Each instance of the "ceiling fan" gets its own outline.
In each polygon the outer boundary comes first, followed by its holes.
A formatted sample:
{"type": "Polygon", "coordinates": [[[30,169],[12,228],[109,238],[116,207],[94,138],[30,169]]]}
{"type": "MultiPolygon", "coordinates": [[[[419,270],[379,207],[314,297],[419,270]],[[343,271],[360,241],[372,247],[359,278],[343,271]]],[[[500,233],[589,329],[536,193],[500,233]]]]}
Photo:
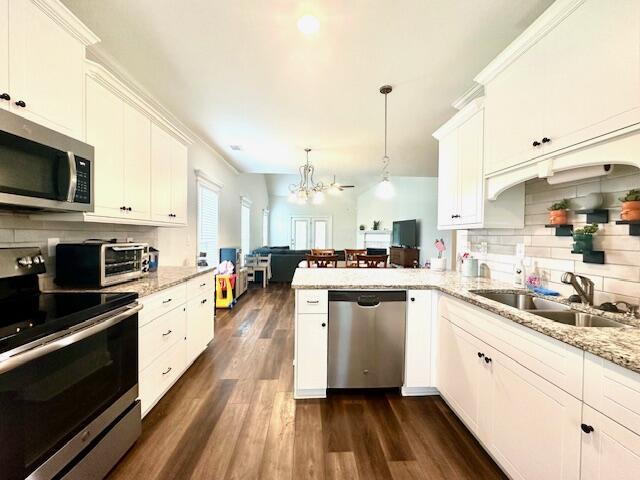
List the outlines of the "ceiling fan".
{"type": "Polygon", "coordinates": [[[351,188],[355,188],[355,185],[343,185],[341,184],[336,181],[336,174],[335,176],[334,174],[332,183],[329,186],[329,190],[338,191],[343,191],[346,189],[351,188]]]}

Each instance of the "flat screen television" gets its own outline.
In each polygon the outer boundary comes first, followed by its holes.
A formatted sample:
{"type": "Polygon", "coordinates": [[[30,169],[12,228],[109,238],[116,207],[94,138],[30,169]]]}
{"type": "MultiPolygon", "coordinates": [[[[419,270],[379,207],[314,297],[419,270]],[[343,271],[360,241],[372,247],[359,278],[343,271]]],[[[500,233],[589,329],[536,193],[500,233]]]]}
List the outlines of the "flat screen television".
{"type": "Polygon", "coordinates": [[[415,248],[417,246],[417,220],[413,220],[395,221],[394,220],[392,228],[392,245],[394,246],[415,248]]]}

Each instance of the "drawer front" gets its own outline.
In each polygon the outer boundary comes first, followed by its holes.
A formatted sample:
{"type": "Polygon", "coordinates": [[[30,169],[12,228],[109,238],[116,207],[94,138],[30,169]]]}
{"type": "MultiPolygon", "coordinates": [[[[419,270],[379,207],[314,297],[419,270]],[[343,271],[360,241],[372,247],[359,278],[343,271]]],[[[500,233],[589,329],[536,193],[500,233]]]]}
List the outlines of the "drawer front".
{"type": "Polygon", "coordinates": [[[171,287],[163,290],[147,297],[140,299],[144,306],[139,315],[139,325],[142,326],[163,314],[185,303],[186,299],[186,283],[171,287]]]}
{"type": "Polygon", "coordinates": [[[215,278],[214,273],[210,272],[188,280],[186,288],[187,292],[187,299],[191,299],[199,296],[206,295],[213,297],[215,289],[215,278]]]}
{"type": "Polygon", "coordinates": [[[637,434],[640,434],[640,374],[624,368],[587,352],[585,358],[584,402],[608,417],[623,425],[637,434]]]}
{"type": "Polygon", "coordinates": [[[139,383],[139,392],[142,405],[143,417],[149,410],[166,392],[181,375],[187,364],[186,355],[186,341],[178,342],[159,357],[140,374],[139,383]]]}
{"type": "Polygon", "coordinates": [[[184,340],[186,333],[186,316],[185,307],[183,306],[170,311],[139,328],[139,367],[140,371],[144,370],[156,358],[180,340],[184,340]]]}
{"type": "Polygon", "coordinates": [[[439,303],[439,314],[460,327],[506,355],[543,378],[577,398],[582,399],[582,387],[584,352],[578,349],[492,313],[442,294],[439,303]]]}
{"type": "Polygon", "coordinates": [[[313,313],[319,313],[324,314],[328,313],[328,290],[296,290],[297,312],[302,314],[313,313]]]}

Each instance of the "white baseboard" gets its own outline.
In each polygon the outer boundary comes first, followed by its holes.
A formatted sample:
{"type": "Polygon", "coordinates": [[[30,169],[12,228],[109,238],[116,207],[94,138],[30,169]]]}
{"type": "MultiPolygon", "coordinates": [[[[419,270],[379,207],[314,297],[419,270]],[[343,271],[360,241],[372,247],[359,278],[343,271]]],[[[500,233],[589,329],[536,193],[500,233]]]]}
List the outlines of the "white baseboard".
{"type": "Polygon", "coordinates": [[[439,395],[440,393],[436,387],[404,387],[404,385],[401,389],[402,396],[422,396],[439,395]]]}
{"type": "Polygon", "coordinates": [[[302,389],[294,391],[294,399],[303,399],[322,398],[326,398],[326,389],[302,389]]]}

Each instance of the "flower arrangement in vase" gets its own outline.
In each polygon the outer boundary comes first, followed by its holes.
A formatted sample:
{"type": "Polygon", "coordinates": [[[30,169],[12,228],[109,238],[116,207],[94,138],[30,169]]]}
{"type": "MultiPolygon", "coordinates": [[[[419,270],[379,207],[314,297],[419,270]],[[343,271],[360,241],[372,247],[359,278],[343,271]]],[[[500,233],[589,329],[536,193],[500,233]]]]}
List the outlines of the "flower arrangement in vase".
{"type": "Polygon", "coordinates": [[[445,241],[441,238],[442,239],[436,239],[434,244],[439,256],[435,258],[431,258],[430,266],[432,270],[437,271],[442,271],[446,270],[446,258],[444,257],[444,253],[446,250],[445,241]]]}
{"type": "Polygon", "coordinates": [[[629,221],[636,221],[640,220],[640,189],[632,189],[624,197],[618,198],[622,202],[621,209],[621,219],[629,221]]]}
{"type": "Polygon", "coordinates": [[[549,214],[549,223],[553,225],[566,225],[568,222],[568,216],[569,202],[566,198],[562,200],[554,203],[548,208],[549,214]]]}
{"type": "Polygon", "coordinates": [[[591,224],[573,231],[573,237],[574,243],[572,253],[588,253],[593,251],[593,236],[599,229],[598,224],[591,224]]]}

